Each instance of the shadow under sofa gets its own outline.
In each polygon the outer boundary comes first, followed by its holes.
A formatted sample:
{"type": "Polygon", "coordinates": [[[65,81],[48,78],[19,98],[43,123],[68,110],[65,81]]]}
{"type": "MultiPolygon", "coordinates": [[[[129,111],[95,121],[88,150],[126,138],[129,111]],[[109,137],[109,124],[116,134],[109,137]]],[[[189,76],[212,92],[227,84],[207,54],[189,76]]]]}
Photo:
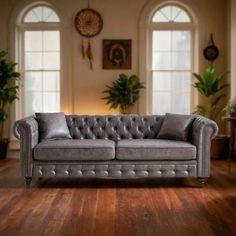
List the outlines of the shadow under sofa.
{"type": "MultiPolygon", "coordinates": [[[[65,116],[61,113],[57,113],[64,116],[66,128],[68,126],[68,138],[62,139],[53,139],[43,140],[41,128],[42,124],[36,116],[31,116],[20,120],[16,122],[13,129],[15,135],[20,141],[20,151],[21,173],[25,180],[26,186],[29,187],[33,177],[69,177],[88,178],[92,177],[105,178],[116,178],[176,177],[194,177],[198,178],[200,184],[204,185],[204,179],[210,175],[210,153],[211,139],[215,137],[218,131],[216,123],[202,116],[192,116],[167,114],[165,116],[153,115],[69,115],[65,116]],[[190,121],[188,127],[187,138],[185,141],[161,138],[160,133],[166,130],[169,132],[181,123],[186,126],[183,120],[187,117],[190,121]],[[168,117],[171,125],[166,122],[168,117]]],[[[49,119],[52,125],[58,125],[56,119],[49,119]]],[[[58,132],[62,126],[59,125],[58,132]]],[[[44,113],[47,115],[51,113],[44,113]]]]}

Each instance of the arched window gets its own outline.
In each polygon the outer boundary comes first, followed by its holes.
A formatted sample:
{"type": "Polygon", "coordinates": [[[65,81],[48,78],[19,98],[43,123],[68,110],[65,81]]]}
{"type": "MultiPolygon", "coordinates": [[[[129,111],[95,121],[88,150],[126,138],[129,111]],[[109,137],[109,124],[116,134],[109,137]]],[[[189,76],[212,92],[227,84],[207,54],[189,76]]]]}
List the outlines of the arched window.
{"type": "Polygon", "coordinates": [[[152,22],[160,22],[158,23],[165,22],[183,22],[187,23],[191,22],[191,20],[188,14],[184,10],[179,7],[175,6],[166,6],[164,7],[163,7],[157,11],[155,13],[152,18],[152,22]]]}
{"type": "Polygon", "coordinates": [[[30,115],[36,112],[53,112],[60,111],[60,80],[61,76],[60,55],[60,20],[58,15],[51,7],[44,5],[38,5],[29,9],[24,13],[19,26],[21,39],[20,52],[20,64],[22,76],[22,89],[21,99],[23,116],[30,115]]]}
{"type": "Polygon", "coordinates": [[[192,18],[185,8],[175,5],[166,5],[158,8],[151,16],[148,23],[148,32],[147,36],[148,40],[146,40],[149,58],[147,58],[148,64],[146,65],[147,75],[146,84],[147,82],[147,99],[148,113],[157,114],[164,114],[168,112],[176,113],[189,114],[191,113],[192,100],[191,91],[193,63],[193,51],[194,29],[194,24],[192,18]]]}

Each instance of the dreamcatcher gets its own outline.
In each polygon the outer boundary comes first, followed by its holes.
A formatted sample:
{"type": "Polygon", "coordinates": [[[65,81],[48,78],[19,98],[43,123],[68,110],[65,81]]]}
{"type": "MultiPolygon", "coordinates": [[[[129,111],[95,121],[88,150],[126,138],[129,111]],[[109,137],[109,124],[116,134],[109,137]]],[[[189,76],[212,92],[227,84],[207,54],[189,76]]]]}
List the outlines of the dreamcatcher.
{"type": "Polygon", "coordinates": [[[82,55],[84,59],[87,57],[89,61],[91,70],[93,69],[93,56],[91,42],[91,38],[99,34],[101,31],[103,27],[103,21],[99,13],[96,11],[90,8],[90,4],[88,0],[88,7],[81,10],[76,14],[75,21],[75,26],[79,34],[87,39],[87,46],[86,46],[84,41],[82,38],[81,49],[82,55]]]}

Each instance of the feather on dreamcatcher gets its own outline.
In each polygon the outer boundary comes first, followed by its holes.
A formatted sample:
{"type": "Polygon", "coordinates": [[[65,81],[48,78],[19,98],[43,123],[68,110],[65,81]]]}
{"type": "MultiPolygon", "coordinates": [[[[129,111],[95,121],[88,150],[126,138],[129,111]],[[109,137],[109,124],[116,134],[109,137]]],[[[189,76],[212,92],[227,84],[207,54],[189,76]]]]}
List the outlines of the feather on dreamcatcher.
{"type": "Polygon", "coordinates": [[[81,10],[76,14],[75,21],[75,26],[79,34],[87,39],[87,46],[86,46],[84,41],[82,38],[81,49],[82,56],[84,59],[88,58],[90,64],[90,68],[92,71],[93,67],[93,56],[91,42],[91,38],[99,34],[101,31],[103,27],[103,21],[101,15],[95,10],[90,8],[90,4],[88,0],[88,7],[81,10]]]}

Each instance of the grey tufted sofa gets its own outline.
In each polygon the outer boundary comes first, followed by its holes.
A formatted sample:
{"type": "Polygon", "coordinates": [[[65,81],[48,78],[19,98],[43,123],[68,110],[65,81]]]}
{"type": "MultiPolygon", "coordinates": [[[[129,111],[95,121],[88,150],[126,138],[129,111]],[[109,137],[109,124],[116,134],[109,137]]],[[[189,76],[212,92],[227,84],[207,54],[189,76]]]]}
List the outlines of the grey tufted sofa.
{"type": "Polygon", "coordinates": [[[69,130],[73,139],[69,140],[56,140],[40,142],[40,137],[38,124],[34,116],[29,117],[17,121],[14,126],[14,134],[20,141],[21,155],[20,153],[21,169],[22,175],[25,179],[26,186],[29,186],[33,177],[76,177],[80,178],[87,177],[112,178],[157,177],[196,177],[203,186],[204,178],[209,177],[210,171],[210,150],[211,140],[217,133],[218,129],[215,122],[200,116],[195,116],[192,126],[191,132],[191,136],[188,142],[156,139],[163,120],[163,116],[153,115],[142,116],[140,115],[112,115],[106,116],[98,115],[94,116],[72,115],[67,115],[66,119],[69,130]]]}

